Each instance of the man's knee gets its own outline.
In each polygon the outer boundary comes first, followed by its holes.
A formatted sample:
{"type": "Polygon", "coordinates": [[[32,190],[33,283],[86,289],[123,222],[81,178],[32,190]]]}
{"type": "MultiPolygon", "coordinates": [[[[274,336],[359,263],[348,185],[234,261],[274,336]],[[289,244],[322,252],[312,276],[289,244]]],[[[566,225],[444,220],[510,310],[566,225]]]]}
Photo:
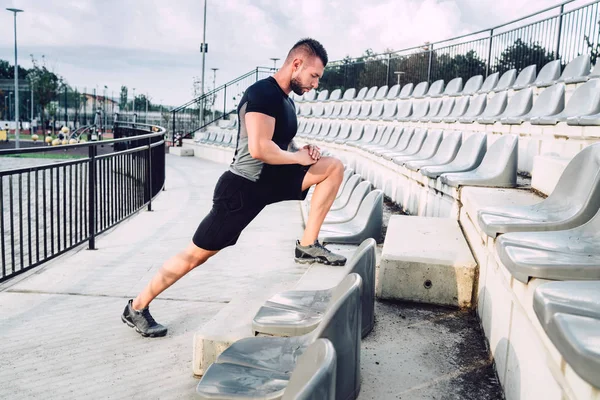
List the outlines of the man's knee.
{"type": "Polygon", "coordinates": [[[212,251],[203,249],[198,247],[192,243],[183,251],[178,255],[186,264],[189,270],[193,269],[207,261],[211,257],[218,253],[218,251],[212,251]]]}
{"type": "Polygon", "coordinates": [[[344,167],[343,163],[338,159],[336,158],[332,158],[332,160],[331,171],[330,176],[341,183],[342,179],[343,179],[344,167]]]}

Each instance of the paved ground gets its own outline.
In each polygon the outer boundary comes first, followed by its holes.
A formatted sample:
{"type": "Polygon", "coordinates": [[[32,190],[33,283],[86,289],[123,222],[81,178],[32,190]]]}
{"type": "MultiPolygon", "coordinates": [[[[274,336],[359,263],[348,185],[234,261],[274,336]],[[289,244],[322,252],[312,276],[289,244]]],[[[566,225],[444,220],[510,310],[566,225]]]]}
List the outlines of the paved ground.
{"type": "MultiPolygon", "coordinates": [[[[127,300],[142,288],[166,258],[187,244],[199,221],[210,207],[213,186],[225,166],[194,159],[167,156],[167,188],[153,204],[154,212],[143,212],[100,237],[97,252],[80,248],[0,286],[0,399],[54,398],[61,399],[99,398],[192,399],[198,379],[191,375],[192,334],[237,295],[252,289],[294,284],[308,268],[291,262],[294,241],[302,232],[299,206],[293,202],[278,204],[266,209],[246,230],[235,248],[226,250],[168,290],[151,306],[156,319],[170,327],[166,338],[144,339],[120,322],[120,314],[127,300]]],[[[502,396],[475,316],[442,308],[408,304],[377,303],[375,330],[363,341],[361,399],[498,399],[502,396]]]]}

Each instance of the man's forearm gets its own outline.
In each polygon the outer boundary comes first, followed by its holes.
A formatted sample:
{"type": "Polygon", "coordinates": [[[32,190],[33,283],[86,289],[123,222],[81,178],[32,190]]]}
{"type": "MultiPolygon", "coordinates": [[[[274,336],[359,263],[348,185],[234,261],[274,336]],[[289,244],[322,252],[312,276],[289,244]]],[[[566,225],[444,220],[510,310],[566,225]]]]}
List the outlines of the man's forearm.
{"type": "Polygon", "coordinates": [[[295,153],[283,150],[280,149],[275,142],[270,140],[261,143],[259,151],[254,154],[252,158],[258,159],[268,164],[274,165],[295,164],[299,164],[298,160],[297,153],[295,153]]]}

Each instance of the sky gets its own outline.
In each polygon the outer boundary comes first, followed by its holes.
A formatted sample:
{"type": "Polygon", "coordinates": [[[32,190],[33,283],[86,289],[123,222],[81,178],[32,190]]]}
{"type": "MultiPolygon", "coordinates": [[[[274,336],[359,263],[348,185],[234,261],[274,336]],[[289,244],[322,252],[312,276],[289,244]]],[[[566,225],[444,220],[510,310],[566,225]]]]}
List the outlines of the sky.
{"type": "MultiPolygon", "coordinates": [[[[202,56],[199,50],[202,41],[204,1],[198,0],[4,0],[5,6],[23,9],[17,18],[19,64],[27,68],[31,67],[31,53],[38,60],[44,59],[47,67],[65,78],[70,85],[89,92],[96,87],[100,95],[107,85],[107,95],[118,95],[121,85],[128,85],[130,97],[134,87],[137,94],[147,93],[152,102],[168,105],[179,105],[193,98],[193,82],[202,74],[202,56]]],[[[387,48],[397,50],[489,28],[560,3],[559,0],[500,1],[494,0],[323,0],[207,0],[206,42],[210,45],[206,58],[206,86],[213,87],[213,68],[220,68],[216,73],[217,86],[248,72],[258,66],[274,66],[271,57],[284,59],[290,47],[300,38],[312,37],[320,41],[328,51],[330,60],[359,56],[368,48],[381,53],[387,48]]],[[[0,14],[0,58],[14,64],[14,35],[13,14],[3,10],[0,14]]]]}

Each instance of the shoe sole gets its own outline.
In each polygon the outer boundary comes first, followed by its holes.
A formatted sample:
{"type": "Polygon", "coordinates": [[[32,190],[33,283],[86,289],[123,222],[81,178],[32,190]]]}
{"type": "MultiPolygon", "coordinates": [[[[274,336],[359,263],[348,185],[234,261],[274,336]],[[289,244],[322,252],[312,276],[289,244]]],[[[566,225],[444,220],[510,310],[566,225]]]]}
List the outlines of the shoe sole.
{"type": "Polygon", "coordinates": [[[123,323],[125,323],[128,327],[132,328],[143,337],[162,337],[166,335],[167,331],[163,333],[155,334],[151,334],[145,333],[139,330],[134,324],[130,322],[122,315],[121,314],[121,319],[123,323]]]}
{"type": "Polygon", "coordinates": [[[298,263],[302,264],[319,263],[327,265],[336,266],[344,266],[345,262],[338,261],[332,262],[331,262],[326,259],[320,258],[316,257],[318,258],[295,258],[295,262],[298,263]]]}

